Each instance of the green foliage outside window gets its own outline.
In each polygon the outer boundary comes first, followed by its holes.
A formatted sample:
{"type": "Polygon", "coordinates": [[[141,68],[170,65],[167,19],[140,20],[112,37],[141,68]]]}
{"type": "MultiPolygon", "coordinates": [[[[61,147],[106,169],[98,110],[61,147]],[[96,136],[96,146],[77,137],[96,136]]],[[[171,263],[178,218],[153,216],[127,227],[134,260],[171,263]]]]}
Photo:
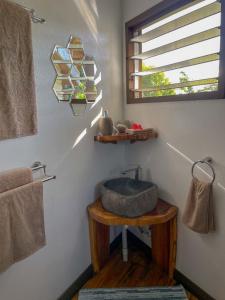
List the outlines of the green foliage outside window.
{"type": "MultiPolygon", "coordinates": [[[[142,82],[142,89],[154,88],[171,84],[170,80],[163,71],[158,73],[154,73],[150,75],[144,76],[143,75],[142,82]]],[[[182,94],[187,94],[203,92],[217,91],[218,89],[218,84],[213,84],[209,85],[206,85],[199,88],[189,87],[184,87],[180,88],[182,94]]],[[[149,97],[168,96],[175,95],[177,94],[175,89],[167,89],[169,90],[165,90],[147,91],[143,92],[143,97],[149,97]]],[[[191,81],[188,75],[183,71],[181,71],[180,74],[179,79],[179,83],[183,83],[191,81]]],[[[142,71],[149,71],[154,67],[148,66],[147,66],[143,64],[142,69],[142,71]]]]}
{"type": "MultiPolygon", "coordinates": [[[[170,84],[170,82],[169,78],[167,78],[164,72],[159,72],[161,73],[156,73],[149,75],[143,77],[142,82],[142,88],[144,89],[151,88],[159,86],[162,86],[170,84]]],[[[143,96],[146,97],[168,96],[172,95],[176,95],[176,94],[175,90],[171,89],[173,90],[159,90],[151,92],[143,92],[143,96]]],[[[150,71],[151,69],[151,67],[143,65],[142,70],[143,71],[150,71]]]]}

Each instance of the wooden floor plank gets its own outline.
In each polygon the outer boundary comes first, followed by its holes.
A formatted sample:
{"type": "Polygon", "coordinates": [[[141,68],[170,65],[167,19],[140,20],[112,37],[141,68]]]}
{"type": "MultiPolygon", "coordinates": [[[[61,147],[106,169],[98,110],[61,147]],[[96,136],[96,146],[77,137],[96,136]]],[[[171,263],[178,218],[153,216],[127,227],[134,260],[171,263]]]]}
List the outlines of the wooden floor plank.
{"type": "MultiPolygon", "coordinates": [[[[84,288],[110,288],[133,287],[165,286],[171,284],[169,279],[164,273],[163,274],[157,265],[152,262],[150,258],[146,256],[146,254],[141,251],[131,247],[129,250],[129,259],[127,263],[123,262],[121,255],[121,250],[119,249],[114,252],[106,266],[96,275],[85,284],[84,288]]],[[[189,300],[199,300],[189,293],[188,294],[189,300]]],[[[72,300],[78,300],[78,295],[75,295],[72,300]]]]}

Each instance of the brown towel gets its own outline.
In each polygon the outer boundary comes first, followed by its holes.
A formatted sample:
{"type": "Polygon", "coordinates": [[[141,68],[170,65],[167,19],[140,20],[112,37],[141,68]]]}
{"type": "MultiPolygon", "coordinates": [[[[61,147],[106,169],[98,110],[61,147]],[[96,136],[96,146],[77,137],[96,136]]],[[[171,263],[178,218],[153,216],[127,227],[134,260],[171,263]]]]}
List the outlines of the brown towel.
{"type": "Polygon", "coordinates": [[[8,170],[10,171],[5,171],[0,173],[0,193],[6,192],[7,191],[32,182],[33,180],[32,174],[32,170],[29,168],[17,168],[19,169],[8,170]]]}
{"type": "Polygon", "coordinates": [[[46,244],[45,238],[43,204],[43,184],[41,181],[37,181],[0,194],[0,268],[0,272],[4,271],[14,263],[19,261],[29,256],[41,248],[46,244]]]}
{"type": "Polygon", "coordinates": [[[215,230],[214,222],[213,205],[213,187],[211,183],[202,182],[197,179],[193,179],[191,185],[189,193],[185,210],[182,219],[184,224],[194,231],[201,233],[208,233],[215,230]]]}
{"type": "Polygon", "coordinates": [[[31,34],[31,22],[29,12],[18,5],[5,0],[1,0],[0,3],[0,108],[0,140],[37,134],[36,100],[35,97],[35,89],[33,65],[32,43],[31,34]]]}

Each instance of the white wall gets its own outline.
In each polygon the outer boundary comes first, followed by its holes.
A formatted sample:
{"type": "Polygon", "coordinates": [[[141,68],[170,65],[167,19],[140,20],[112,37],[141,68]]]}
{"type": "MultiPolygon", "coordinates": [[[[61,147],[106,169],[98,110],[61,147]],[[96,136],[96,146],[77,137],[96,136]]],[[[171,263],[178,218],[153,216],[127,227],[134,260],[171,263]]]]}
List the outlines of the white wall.
{"type": "Polygon", "coordinates": [[[77,0],[72,1],[50,0],[18,0],[18,2],[36,10],[37,14],[46,18],[46,24],[39,24],[33,25],[33,40],[38,110],[39,134],[36,136],[4,141],[0,141],[0,160],[1,170],[30,165],[37,160],[47,163],[49,174],[57,174],[57,180],[44,184],[45,221],[47,238],[47,246],[22,262],[15,264],[7,272],[0,274],[0,300],[16,300],[30,299],[35,300],[56,300],[90,263],[88,228],[86,206],[94,200],[94,192],[96,183],[109,176],[115,175],[121,167],[124,150],[123,145],[102,145],[94,143],[93,138],[96,128],[88,128],[92,120],[99,112],[102,106],[109,109],[109,113],[115,119],[121,119],[122,96],[121,75],[122,38],[121,31],[121,9],[119,0],[77,0]],[[86,52],[95,57],[99,68],[102,72],[102,79],[103,99],[93,110],[82,117],[73,117],[69,107],[63,104],[58,104],[51,88],[55,77],[55,72],[50,61],[50,54],[56,44],[66,46],[70,34],[76,35],[82,38],[86,52]],[[72,149],[76,138],[86,127],[88,129],[88,133],[76,148],[72,149]]]}
{"type": "MultiPolygon", "coordinates": [[[[45,183],[44,194],[46,231],[47,235],[47,246],[29,258],[13,266],[6,272],[0,275],[0,299],[4,300],[19,299],[55,300],[90,263],[88,230],[86,206],[94,200],[95,184],[106,177],[116,175],[123,167],[124,153],[126,157],[126,163],[140,163],[143,167],[144,178],[153,180],[159,185],[161,197],[179,206],[181,216],[184,207],[190,180],[190,163],[170,147],[168,143],[189,157],[195,160],[210,154],[215,161],[218,182],[225,186],[225,164],[224,151],[225,147],[224,118],[225,104],[224,100],[195,102],[125,105],[125,114],[127,118],[142,122],[144,126],[154,126],[159,132],[159,140],[127,146],[125,153],[123,145],[100,145],[93,142],[95,128],[89,129],[90,122],[99,112],[102,106],[108,109],[114,120],[122,118],[122,94],[121,77],[122,47],[121,9],[119,0],[75,0],[71,1],[49,0],[16,0],[25,5],[36,9],[37,13],[46,18],[48,23],[41,25],[37,24],[33,26],[33,37],[39,125],[39,132],[37,136],[0,142],[0,158],[1,170],[30,165],[35,159],[47,163],[49,174],[57,174],[57,181],[45,183]],[[103,100],[90,112],[83,117],[73,118],[69,107],[62,104],[58,104],[51,89],[55,73],[50,61],[50,56],[55,44],[65,45],[70,34],[78,35],[83,39],[86,51],[95,56],[102,75],[103,100]],[[86,127],[89,131],[82,141],[72,150],[75,139],[86,127]]],[[[217,233],[204,236],[193,233],[179,223],[179,231],[177,268],[218,300],[223,300],[225,292],[224,282],[225,248],[225,189],[215,186],[215,194],[217,233]]],[[[160,0],[123,0],[124,16],[123,20],[127,21],[158,2],[160,0]]]]}
{"type": "MultiPolygon", "coordinates": [[[[182,103],[175,102],[165,103],[125,105],[125,114],[126,118],[140,121],[146,127],[152,126],[158,130],[159,134],[158,140],[145,143],[136,144],[126,149],[127,162],[133,162],[140,163],[144,170],[144,177],[152,180],[157,183],[160,189],[160,196],[179,207],[179,216],[181,216],[183,211],[191,178],[190,174],[191,164],[186,159],[167,144],[168,143],[193,160],[197,160],[209,155],[213,157],[217,176],[214,192],[215,196],[214,198],[216,210],[216,233],[207,235],[202,235],[192,232],[186,228],[179,222],[177,269],[183,273],[193,281],[218,300],[223,300],[225,293],[224,276],[225,256],[225,189],[218,186],[218,182],[225,187],[225,135],[224,131],[225,125],[225,100],[212,100],[210,101],[182,102],[182,103]]],[[[129,20],[135,16],[159,2],[160,1],[143,0],[139,1],[133,0],[123,0],[124,10],[124,22],[129,20]]]]}

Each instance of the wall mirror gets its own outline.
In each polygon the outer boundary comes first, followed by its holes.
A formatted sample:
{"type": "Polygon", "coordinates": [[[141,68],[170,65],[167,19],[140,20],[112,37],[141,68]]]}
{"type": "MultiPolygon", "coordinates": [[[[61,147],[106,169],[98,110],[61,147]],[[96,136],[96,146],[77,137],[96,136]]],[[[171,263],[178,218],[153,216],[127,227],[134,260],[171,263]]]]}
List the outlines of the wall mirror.
{"type": "Polygon", "coordinates": [[[87,110],[88,106],[93,104],[95,102],[99,92],[98,89],[98,85],[96,82],[97,73],[97,69],[95,61],[93,57],[85,54],[81,39],[80,38],[71,36],[68,43],[67,47],[55,46],[55,47],[51,56],[51,60],[54,66],[56,72],[56,76],[55,81],[53,86],[53,90],[59,103],[62,102],[69,104],[72,110],[73,115],[77,116],[83,113],[87,110]]]}

